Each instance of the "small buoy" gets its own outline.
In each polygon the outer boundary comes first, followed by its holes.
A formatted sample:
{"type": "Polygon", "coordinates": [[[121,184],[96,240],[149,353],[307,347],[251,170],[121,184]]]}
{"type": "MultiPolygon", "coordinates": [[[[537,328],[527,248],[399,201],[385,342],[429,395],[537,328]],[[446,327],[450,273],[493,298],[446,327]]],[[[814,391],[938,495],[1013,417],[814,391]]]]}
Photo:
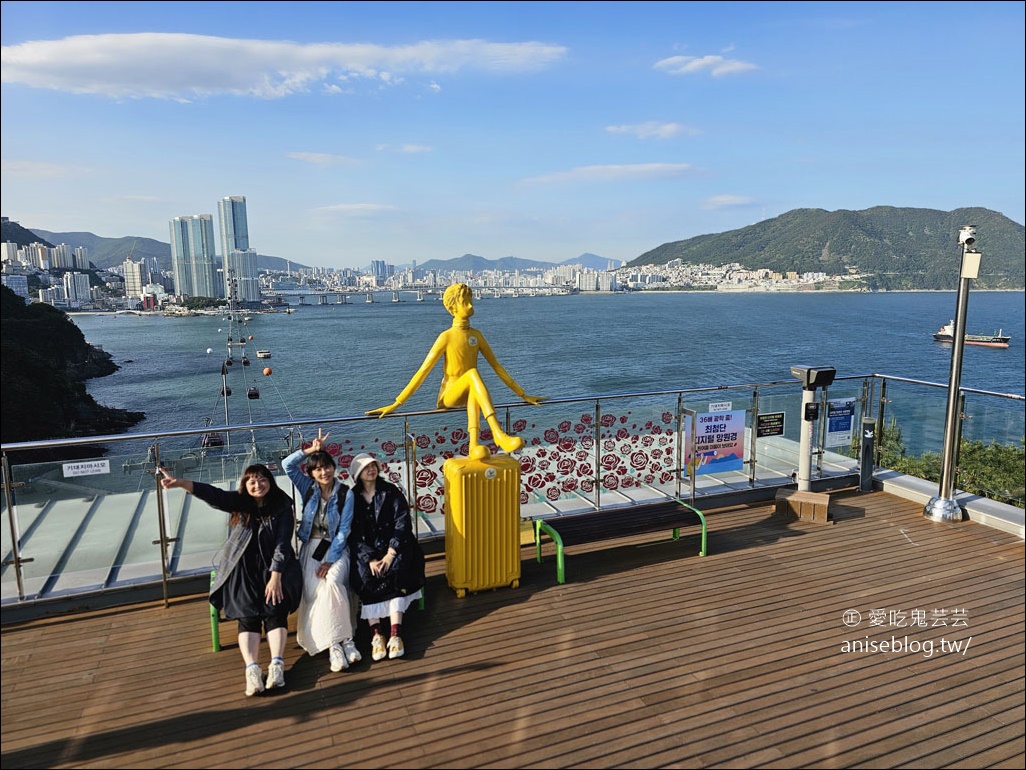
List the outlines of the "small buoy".
{"type": "Polygon", "coordinates": [[[253,339],[253,335],[249,335],[249,338],[248,339],[252,341],[253,339]]]}
{"type": "Polygon", "coordinates": [[[272,369],[269,367],[265,368],[264,368],[263,372],[264,376],[270,376],[272,373],[272,369]]]}
{"type": "Polygon", "coordinates": [[[213,353],[213,349],[212,348],[208,348],[207,347],[206,352],[208,355],[213,353]]]}

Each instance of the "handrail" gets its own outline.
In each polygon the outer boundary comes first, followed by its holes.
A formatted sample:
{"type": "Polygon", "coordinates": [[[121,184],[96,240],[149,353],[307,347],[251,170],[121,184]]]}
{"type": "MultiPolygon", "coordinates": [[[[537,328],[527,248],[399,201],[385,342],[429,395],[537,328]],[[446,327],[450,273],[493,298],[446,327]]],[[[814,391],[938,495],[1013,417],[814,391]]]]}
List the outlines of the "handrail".
{"type": "MultiPolygon", "coordinates": [[[[721,499],[728,495],[764,492],[768,487],[793,483],[792,465],[798,444],[784,435],[782,417],[779,433],[756,434],[757,419],[764,413],[787,412],[789,428],[797,413],[792,402],[801,385],[794,379],[761,382],[555,398],[544,401],[538,408],[522,401],[496,404],[504,413],[508,431],[511,427],[511,412],[521,424],[536,421],[519,419],[540,407],[554,423],[573,425],[573,430],[531,426],[534,437],[521,456],[523,469],[541,461],[537,474],[550,477],[540,482],[529,481],[525,469],[523,490],[531,506],[570,511],[583,500],[590,509],[599,510],[610,500],[631,499],[632,490],[654,478],[678,500],[721,499]],[[718,475],[723,471],[699,471],[695,441],[697,429],[685,430],[687,423],[695,427],[704,396],[708,402],[747,402],[744,447],[746,470],[728,480],[718,475]],[[626,441],[618,435],[624,432],[622,421],[629,415],[646,415],[631,429],[626,441]],[[557,470],[555,459],[561,451],[567,465],[557,470]],[[635,452],[642,455],[632,468],[635,452]],[[565,438],[573,449],[560,446],[565,438]],[[581,410],[564,408],[585,405],[581,410]],[[617,467],[605,465],[611,459],[617,467]]],[[[232,426],[206,426],[184,429],[5,443],[0,444],[0,464],[10,546],[5,545],[4,570],[13,565],[19,600],[26,598],[21,574],[25,565],[36,572],[35,580],[47,571],[44,559],[31,566],[33,552],[30,545],[27,559],[22,554],[22,538],[29,538],[41,519],[30,522],[26,534],[19,531],[16,486],[13,474],[27,473],[25,478],[43,485],[40,489],[81,490],[83,497],[125,490],[125,482],[135,485],[138,471],[152,472],[156,462],[176,462],[179,447],[167,450],[182,438],[194,439],[212,431],[231,433],[290,429],[287,441],[293,450],[295,435],[301,436],[305,426],[349,425],[348,436],[358,436],[382,417],[359,414],[338,414],[327,417],[308,417],[232,426]],[[35,463],[12,466],[10,458],[20,452],[89,445],[105,453],[117,451],[116,446],[141,441],[150,442],[146,460],[124,462],[125,473],[103,490],[89,483],[66,484],[59,467],[44,467],[36,477],[35,463]]],[[[421,516],[435,535],[443,500],[436,470],[456,443],[432,442],[438,423],[414,424],[421,418],[441,417],[450,419],[462,410],[435,408],[392,413],[383,419],[402,419],[402,438],[382,455],[405,467],[407,492],[411,498],[411,509],[419,527],[421,516]],[[417,481],[421,470],[426,481],[417,481]]],[[[837,392],[838,383],[862,382],[861,394],[849,397],[859,404],[852,424],[857,427],[866,418],[876,419],[877,450],[883,437],[883,411],[893,399],[886,386],[903,383],[945,390],[947,385],[909,378],[879,374],[839,376],[831,387],[837,392]],[[878,398],[874,385],[880,383],[878,398]]],[[[825,420],[821,420],[819,435],[812,448],[820,480],[828,483],[852,475],[858,458],[827,449],[825,420]]],[[[163,574],[165,604],[168,598],[168,546],[177,540],[165,527],[166,505],[158,486],[156,498],[159,538],[154,541],[163,574]]],[[[253,449],[234,454],[207,455],[207,472],[239,472],[238,463],[258,448],[255,435],[253,449]],[[209,462],[210,457],[220,457],[220,468],[209,462]]],[[[997,426],[1017,442],[1022,418],[1018,411],[997,410],[997,426]]],[[[963,403],[967,394],[1023,402],[1026,396],[961,387],[963,403]]],[[[176,576],[187,575],[193,566],[179,567],[177,561],[173,567],[176,576]]],[[[189,546],[205,550],[206,539],[190,540],[189,546]]],[[[126,454],[133,458],[142,448],[126,446],[126,454]]],[[[824,388],[821,409],[825,409],[830,396],[824,388]]],[[[27,500],[46,498],[33,490],[27,500]]],[[[913,401],[922,401],[921,392],[913,392],[913,401]]],[[[373,434],[388,433],[394,423],[373,434]]],[[[385,450],[385,442],[378,443],[378,450],[385,450]]]]}
{"type": "MultiPolygon", "coordinates": [[[[397,411],[384,418],[360,414],[325,417],[292,418],[288,420],[230,426],[206,426],[202,428],[169,431],[115,434],[70,438],[0,443],[0,452],[11,452],[154,439],[179,438],[202,435],[213,430],[220,432],[236,432],[285,428],[304,425],[326,424],[448,414],[459,410],[437,409],[397,411]]],[[[543,402],[546,406],[612,400],[687,394],[700,394],[720,392],[728,390],[761,388],[775,386],[795,385],[794,379],[742,383],[697,387],[686,387],[653,391],[645,391],[553,398],[543,402]]],[[[877,373],[868,374],[837,376],[835,382],[873,378],[946,389],[947,384],[877,373]]],[[[1026,401],[1026,396],[962,387],[960,392],[1022,401],[1026,401]]],[[[495,403],[496,410],[525,407],[526,402],[495,403]]]]}

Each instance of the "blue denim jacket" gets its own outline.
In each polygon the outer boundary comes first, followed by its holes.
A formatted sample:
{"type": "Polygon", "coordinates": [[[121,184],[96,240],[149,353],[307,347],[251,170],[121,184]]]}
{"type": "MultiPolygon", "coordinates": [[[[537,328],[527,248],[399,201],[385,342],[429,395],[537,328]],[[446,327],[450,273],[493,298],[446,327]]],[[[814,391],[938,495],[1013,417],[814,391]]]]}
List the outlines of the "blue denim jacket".
{"type": "MultiPolygon", "coordinates": [[[[336,479],[336,485],[327,503],[326,512],[328,531],[335,533],[330,547],[323,561],[334,562],[341,558],[345,550],[352,523],[354,506],[353,498],[348,487],[336,479]],[[339,497],[344,498],[340,513],[339,506],[339,497]]],[[[317,483],[302,471],[302,465],[306,456],[301,448],[283,460],[283,468],[291,481],[300,494],[302,501],[317,483]]],[[[302,516],[297,535],[301,543],[306,543],[310,538],[313,522],[319,508],[319,493],[315,489],[303,505],[302,516]]]]}

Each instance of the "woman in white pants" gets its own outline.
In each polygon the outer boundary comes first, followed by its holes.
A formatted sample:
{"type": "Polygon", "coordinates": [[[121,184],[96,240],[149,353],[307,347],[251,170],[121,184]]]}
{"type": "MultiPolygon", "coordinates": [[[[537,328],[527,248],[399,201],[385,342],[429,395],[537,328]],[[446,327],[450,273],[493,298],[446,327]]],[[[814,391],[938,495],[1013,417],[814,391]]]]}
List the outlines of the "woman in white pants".
{"type": "Polygon", "coordinates": [[[302,516],[298,531],[298,538],[301,544],[299,559],[304,574],[304,588],[297,619],[297,642],[312,656],[328,649],[331,671],[338,672],[361,660],[361,656],[353,640],[354,617],[349,592],[349,551],[347,544],[353,513],[353,500],[349,489],[337,479],[336,461],[324,447],[328,434],[319,434],[309,445],[289,455],[283,462],[284,470],[302,497],[302,516]]]}

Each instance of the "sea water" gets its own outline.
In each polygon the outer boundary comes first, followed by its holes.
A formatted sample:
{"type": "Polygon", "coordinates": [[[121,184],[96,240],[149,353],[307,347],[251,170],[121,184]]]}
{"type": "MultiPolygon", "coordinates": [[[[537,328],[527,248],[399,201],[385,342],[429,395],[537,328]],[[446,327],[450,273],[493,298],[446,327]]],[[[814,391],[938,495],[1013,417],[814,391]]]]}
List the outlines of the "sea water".
{"type": "MultiPolygon", "coordinates": [[[[566,398],[699,388],[790,380],[792,365],[834,367],[838,377],[878,374],[947,384],[951,365],[951,345],[933,341],[932,334],[956,314],[955,292],[823,293],[638,292],[544,297],[477,297],[472,324],[485,336],[503,366],[529,394],[566,398]]],[[[234,331],[251,363],[243,369],[241,348],[234,347],[229,425],[293,420],[315,423],[319,419],[355,415],[391,403],[420,366],[437,335],[452,323],[439,300],[391,302],[391,294],[378,294],[381,302],[300,306],[292,313],[254,313],[234,331]],[[257,359],[257,349],[271,350],[271,359],[257,359]],[[259,388],[260,399],[246,398],[249,387],[259,388]]],[[[120,368],[114,375],[88,381],[88,390],[100,404],[144,412],[147,418],[131,432],[159,432],[225,424],[225,405],[220,393],[229,322],[220,315],[177,318],[154,315],[74,314],[73,319],[88,340],[112,354],[120,368]]],[[[1001,329],[1013,338],[1008,349],[964,347],[961,386],[1017,395],[1024,391],[1024,292],[970,292],[966,326],[969,333],[991,333],[1001,329]]],[[[441,373],[439,364],[403,410],[433,409],[441,373]]],[[[479,365],[497,404],[518,401],[480,360],[479,365]]]]}

